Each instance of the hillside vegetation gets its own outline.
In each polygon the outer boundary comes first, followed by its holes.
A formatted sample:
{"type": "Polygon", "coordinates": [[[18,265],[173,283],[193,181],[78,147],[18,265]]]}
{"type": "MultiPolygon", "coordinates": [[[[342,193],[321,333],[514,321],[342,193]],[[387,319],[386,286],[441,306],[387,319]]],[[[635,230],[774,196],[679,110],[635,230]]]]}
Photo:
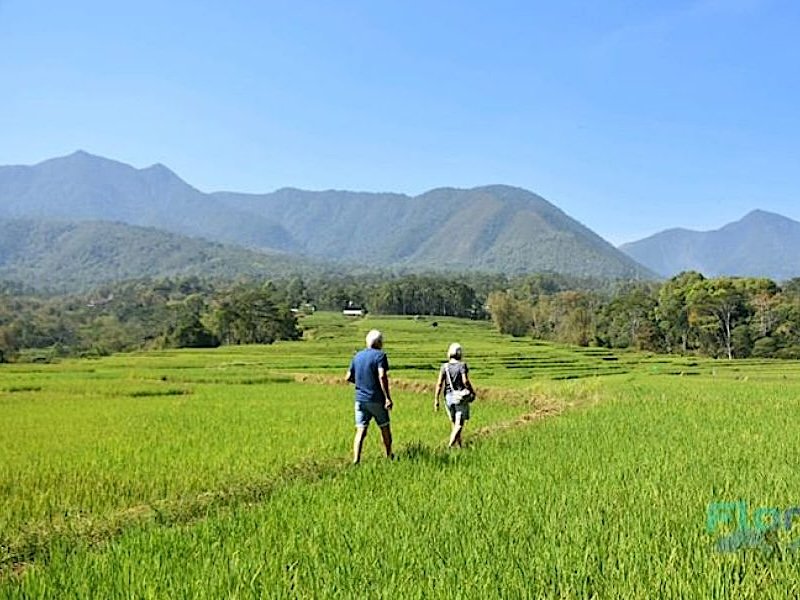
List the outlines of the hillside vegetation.
{"type": "Polygon", "coordinates": [[[117,223],[94,221],[78,222],[50,221],[38,219],[0,219],[0,279],[19,281],[39,290],[62,291],[84,290],[104,283],[144,277],[197,276],[232,279],[236,277],[270,277],[319,273],[334,268],[318,262],[274,251],[255,251],[175,234],[151,227],[139,227],[117,223]]]}
{"type": "Polygon", "coordinates": [[[619,278],[648,277],[650,273],[620,253],[607,242],[539,196],[523,189],[499,185],[469,189],[441,188],[413,197],[390,194],[375,194],[332,191],[320,192],[285,189],[266,195],[214,194],[232,208],[275,218],[307,254],[320,257],[337,257],[360,262],[365,257],[379,265],[404,265],[440,270],[473,270],[510,273],[549,271],[580,276],[619,278]]]}

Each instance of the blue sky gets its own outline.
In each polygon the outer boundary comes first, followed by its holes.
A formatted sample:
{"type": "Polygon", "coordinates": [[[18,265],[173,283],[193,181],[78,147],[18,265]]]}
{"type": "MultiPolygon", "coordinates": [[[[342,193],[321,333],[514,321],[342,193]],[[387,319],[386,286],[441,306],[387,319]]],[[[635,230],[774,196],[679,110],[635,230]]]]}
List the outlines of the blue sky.
{"type": "Polygon", "coordinates": [[[29,164],[81,149],[142,167],[161,161],[201,190],[270,191],[284,186],[418,193],[440,186],[468,187],[492,183],[514,184],[537,192],[615,244],[630,241],[672,226],[712,230],[758,207],[800,220],[800,6],[796,0],[576,1],[419,2],[412,0],[252,2],[122,2],[0,0],[0,164],[29,164]]]}

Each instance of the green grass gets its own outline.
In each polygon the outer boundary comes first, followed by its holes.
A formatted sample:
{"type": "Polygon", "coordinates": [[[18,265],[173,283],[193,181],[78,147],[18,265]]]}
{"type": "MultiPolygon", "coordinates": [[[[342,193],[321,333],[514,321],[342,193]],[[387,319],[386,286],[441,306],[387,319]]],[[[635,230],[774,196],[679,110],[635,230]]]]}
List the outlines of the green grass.
{"type": "Polygon", "coordinates": [[[487,324],[447,319],[379,319],[348,321],[336,315],[317,315],[307,321],[309,336],[304,342],[214,350],[147,353],[48,365],[11,365],[2,367],[0,447],[0,539],[6,551],[0,596],[7,597],[404,597],[789,597],[798,593],[797,557],[783,552],[795,531],[781,534],[776,554],[750,549],[720,554],[713,545],[726,531],[706,533],[706,508],[710,502],[745,500],[752,508],[800,506],[799,446],[800,370],[797,363],[768,361],[726,362],[565,347],[499,336],[487,324]],[[348,467],[352,430],[352,390],[338,383],[352,353],[372,326],[383,329],[397,391],[394,424],[398,461],[382,461],[376,431],[368,439],[364,465],[348,467]],[[444,447],[449,424],[431,411],[431,389],[437,366],[451,341],[463,343],[480,396],[467,431],[468,449],[449,452],[444,447]],[[522,415],[565,408],[559,416],[524,422],[522,415]]]}

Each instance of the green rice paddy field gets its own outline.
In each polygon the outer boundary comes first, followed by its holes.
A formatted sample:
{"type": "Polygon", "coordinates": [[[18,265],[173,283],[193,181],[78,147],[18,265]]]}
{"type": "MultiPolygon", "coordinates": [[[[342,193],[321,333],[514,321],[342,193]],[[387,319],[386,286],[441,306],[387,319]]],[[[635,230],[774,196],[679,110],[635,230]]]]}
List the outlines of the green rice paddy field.
{"type": "Polygon", "coordinates": [[[655,598],[783,598],[800,596],[800,519],[790,509],[800,504],[800,363],[773,361],[719,361],[560,346],[498,335],[488,323],[448,319],[385,318],[350,319],[319,313],[304,320],[304,341],[198,351],[150,352],[52,364],[0,366],[0,598],[144,598],[655,598]],[[373,326],[384,331],[396,406],[392,416],[397,460],[384,460],[376,430],[367,437],[363,465],[351,467],[352,390],[342,382],[349,360],[373,326]],[[436,370],[452,340],[462,343],[479,394],[462,450],[446,450],[449,422],[431,409],[436,370]]]}

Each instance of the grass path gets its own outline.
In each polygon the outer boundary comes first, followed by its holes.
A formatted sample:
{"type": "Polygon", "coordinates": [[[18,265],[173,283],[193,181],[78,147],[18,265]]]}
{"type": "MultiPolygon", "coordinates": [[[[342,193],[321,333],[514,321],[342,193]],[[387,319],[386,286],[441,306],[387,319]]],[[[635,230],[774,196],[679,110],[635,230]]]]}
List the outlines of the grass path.
{"type": "MultiPolygon", "coordinates": [[[[181,495],[154,499],[150,501],[100,513],[79,513],[63,518],[54,518],[19,527],[15,535],[0,538],[0,577],[24,573],[33,563],[47,564],[52,547],[70,546],[101,547],[129,529],[150,526],[167,527],[192,523],[229,509],[255,505],[265,501],[278,490],[290,485],[329,479],[351,466],[349,453],[339,454],[323,451],[319,455],[296,458],[259,476],[250,476],[240,483],[181,495]]],[[[495,387],[483,387],[477,407],[483,413],[494,408],[503,409],[488,419],[488,423],[468,432],[467,445],[479,444],[483,438],[527,425],[540,419],[558,415],[567,410],[598,401],[596,393],[574,393],[568,398],[554,398],[539,390],[506,390],[495,387]]],[[[400,430],[396,456],[400,461],[425,455],[444,455],[447,451],[442,444],[416,438],[403,440],[405,432],[400,430]]],[[[395,378],[392,383],[395,391],[399,390],[414,397],[417,411],[432,396],[433,384],[395,378]]],[[[319,386],[348,388],[341,377],[304,373],[297,373],[291,377],[298,384],[318,390],[319,386]]],[[[439,437],[445,439],[447,430],[442,427],[439,437]]]]}
{"type": "MultiPolygon", "coordinates": [[[[241,484],[177,498],[164,498],[114,511],[104,515],[79,515],[71,519],[56,521],[21,531],[15,538],[4,539],[0,545],[0,578],[24,573],[33,563],[47,564],[51,547],[74,545],[85,547],[101,547],[127,530],[149,526],[169,527],[193,523],[226,510],[256,505],[265,502],[277,491],[287,486],[329,479],[352,467],[348,455],[309,457],[284,467],[262,479],[254,479],[241,484]]],[[[509,391],[498,388],[484,388],[481,393],[481,403],[499,404],[524,407],[526,411],[510,419],[493,422],[468,433],[467,446],[479,445],[482,439],[553,416],[598,400],[596,396],[581,394],[568,401],[549,398],[542,393],[526,393],[520,390],[509,391]]],[[[435,446],[418,440],[399,443],[395,460],[417,460],[421,455],[444,457],[448,451],[441,443],[435,446]]],[[[298,374],[295,379],[300,383],[316,385],[344,385],[339,377],[298,374]]],[[[394,388],[419,393],[430,391],[428,386],[412,381],[396,380],[394,388]]]]}

